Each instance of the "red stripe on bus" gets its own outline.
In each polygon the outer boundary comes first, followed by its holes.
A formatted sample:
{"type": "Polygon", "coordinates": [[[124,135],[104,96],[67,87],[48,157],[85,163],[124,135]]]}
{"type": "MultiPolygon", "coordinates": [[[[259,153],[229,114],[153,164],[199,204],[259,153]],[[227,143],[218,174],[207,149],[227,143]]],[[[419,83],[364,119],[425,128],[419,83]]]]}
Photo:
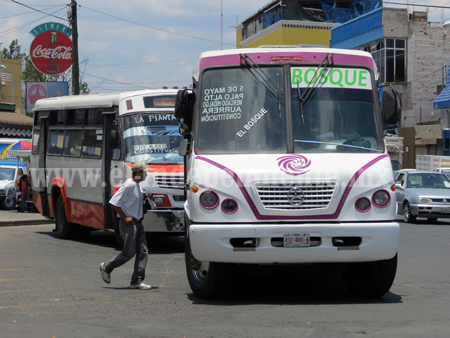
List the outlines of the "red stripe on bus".
{"type": "MultiPolygon", "coordinates": [[[[177,165],[147,165],[148,167],[152,169],[152,173],[184,173],[184,165],[180,165],[176,164],[177,165]]],[[[133,163],[125,163],[128,167],[132,168],[133,163]]]]}
{"type": "Polygon", "coordinates": [[[79,224],[87,226],[98,229],[105,230],[104,206],[91,204],[86,202],[73,201],[69,201],[71,211],[71,218],[73,223],[79,224]]]}

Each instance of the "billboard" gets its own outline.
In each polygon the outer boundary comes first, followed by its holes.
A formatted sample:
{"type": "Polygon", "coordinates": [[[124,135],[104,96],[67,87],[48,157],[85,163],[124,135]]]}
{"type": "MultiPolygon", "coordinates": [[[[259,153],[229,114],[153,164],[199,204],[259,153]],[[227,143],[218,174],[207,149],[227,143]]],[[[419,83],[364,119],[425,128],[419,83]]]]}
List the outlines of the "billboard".
{"type": "Polygon", "coordinates": [[[50,75],[56,75],[64,72],[70,68],[72,64],[72,52],[73,46],[72,41],[70,38],[71,32],[70,28],[62,24],[53,22],[38,25],[29,32],[35,37],[30,46],[30,59],[36,69],[45,74],[50,75]]]}
{"type": "Polygon", "coordinates": [[[69,83],[66,81],[53,81],[51,82],[25,82],[26,86],[26,113],[28,114],[32,113],[35,106],[35,104],[38,99],[54,97],[61,96],[67,96],[69,93],[69,83]]]}

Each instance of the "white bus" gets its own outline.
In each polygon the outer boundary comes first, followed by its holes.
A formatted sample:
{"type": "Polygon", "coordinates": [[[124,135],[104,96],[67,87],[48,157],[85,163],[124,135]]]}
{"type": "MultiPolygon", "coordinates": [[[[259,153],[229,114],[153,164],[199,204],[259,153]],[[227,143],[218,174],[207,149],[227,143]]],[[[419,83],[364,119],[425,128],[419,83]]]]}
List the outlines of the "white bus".
{"type": "MultiPolygon", "coordinates": [[[[255,48],[207,52],[202,54],[193,73],[193,89],[178,91],[175,116],[180,119],[180,132],[185,136],[179,153],[185,156],[185,178],[187,199],[185,203],[186,231],[186,270],[191,289],[197,297],[208,298],[222,295],[236,271],[243,272],[251,265],[281,265],[329,269],[339,268],[349,292],[361,296],[381,296],[389,291],[396,273],[399,224],[392,221],[396,218],[395,187],[390,160],[386,149],[376,81],[376,66],[370,54],[358,51],[318,48],[255,48]]],[[[396,101],[385,99],[384,104],[384,120],[391,114],[398,119],[396,101]]],[[[391,91],[386,87],[383,95],[390,95],[391,91]]]]}
{"type": "Polygon", "coordinates": [[[178,147],[182,137],[179,133],[177,121],[173,116],[176,93],[172,88],[159,90],[145,90],[115,94],[105,94],[70,96],[43,99],[36,102],[32,143],[31,170],[33,201],[42,215],[55,219],[57,234],[64,239],[75,237],[82,238],[88,236],[92,229],[115,230],[117,240],[121,245],[117,216],[111,211],[109,200],[121,183],[131,176],[131,166],[136,161],[143,161],[152,169],[146,181],[141,183],[142,188],[152,195],[157,207],[145,215],[143,223],[147,232],[167,232],[182,234],[184,230],[183,203],[184,198],[183,183],[183,158],[178,155],[178,147]]]}

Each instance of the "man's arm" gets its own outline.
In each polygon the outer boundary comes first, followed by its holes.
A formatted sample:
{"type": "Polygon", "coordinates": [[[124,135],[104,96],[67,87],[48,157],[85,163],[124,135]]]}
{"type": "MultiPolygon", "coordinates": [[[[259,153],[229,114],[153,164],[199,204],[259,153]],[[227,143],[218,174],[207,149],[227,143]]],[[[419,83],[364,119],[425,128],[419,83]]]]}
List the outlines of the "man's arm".
{"type": "Polygon", "coordinates": [[[133,219],[130,217],[126,216],[126,215],[121,208],[114,205],[112,205],[112,207],[114,210],[114,211],[118,213],[120,217],[125,223],[129,225],[133,224],[133,219]]]}

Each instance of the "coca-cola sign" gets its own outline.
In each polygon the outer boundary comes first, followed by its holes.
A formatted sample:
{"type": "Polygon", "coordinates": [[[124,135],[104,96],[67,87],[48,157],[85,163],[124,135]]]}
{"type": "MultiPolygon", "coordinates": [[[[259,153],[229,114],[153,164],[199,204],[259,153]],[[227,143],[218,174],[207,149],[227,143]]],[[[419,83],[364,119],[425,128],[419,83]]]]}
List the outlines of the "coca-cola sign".
{"type": "Polygon", "coordinates": [[[33,64],[40,72],[49,75],[54,75],[62,73],[71,67],[72,63],[72,41],[67,34],[63,33],[60,28],[61,24],[57,27],[52,23],[37,26],[31,33],[37,37],[32,41],[30,49],[30,57],[33,64]],[[35,35],[38,28],[42,31],[39,34],[35,35]]]}

